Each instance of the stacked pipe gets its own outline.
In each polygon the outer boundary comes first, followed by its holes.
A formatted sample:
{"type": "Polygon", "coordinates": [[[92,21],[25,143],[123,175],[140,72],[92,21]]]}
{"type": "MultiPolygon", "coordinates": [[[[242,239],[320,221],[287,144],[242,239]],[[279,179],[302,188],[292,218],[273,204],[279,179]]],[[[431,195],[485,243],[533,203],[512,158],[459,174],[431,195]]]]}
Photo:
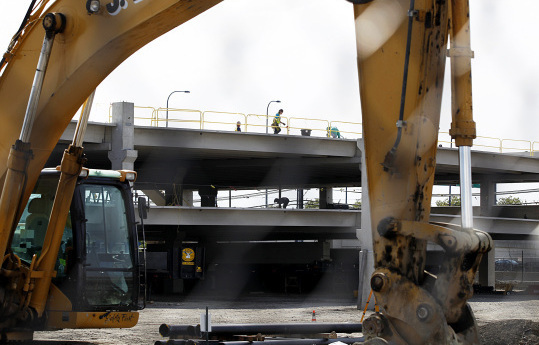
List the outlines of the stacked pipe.
{"type": "MultiPolygon", "coordinates": [[[[329,344],[337,342],[348,344],[352,344],[358,342],[365,342],[365,337],[351,338],[342,337],[344,338],[326,339],[322,338],[316,339],[298,339],[284,338],[259,341],[229,341],[209,340],[207,344],[210,345],[284,345],[310,345],[329,344]]],[[[199,339],[194,340],[176,339],[172,339],[167,341],[156,341],[154,345],[205,345],[207,340],[199,339]]]]}
{"type": "MultiPolygon", "coordinates": [[[[212,338],[224,338],[236,335],[245,335],[262,334],[266,336],[306,336],[316,334],[343,333],[358,333],[362,332],[362,323],[292,323],[290,324],[223,324],[212,325],[211,330],[211,334],[212,338]]],[[[173,339],[176,338],[201,338],[203,334],[200,329],[200,325],[172,325],[162,324],[159,329],[160,334],[164,337],[168,337],[173,338],[167,341],[156,341],[156,345],[172,344],[181,345],[190,345],[205,344],[207,340],[199,339],[173,339]]],[[[261,340],[252,341],[234,341],[212,340],[208,341],[208,344],[219,345],[262,345],[285,344],[290,345],[317,344],[329,344],[338,341],[349,344],[362,341],[365,338],[336,338],[332,339],[324,338],[305,339],[293,338],[273,338],[260,341],[261,340]]]]}

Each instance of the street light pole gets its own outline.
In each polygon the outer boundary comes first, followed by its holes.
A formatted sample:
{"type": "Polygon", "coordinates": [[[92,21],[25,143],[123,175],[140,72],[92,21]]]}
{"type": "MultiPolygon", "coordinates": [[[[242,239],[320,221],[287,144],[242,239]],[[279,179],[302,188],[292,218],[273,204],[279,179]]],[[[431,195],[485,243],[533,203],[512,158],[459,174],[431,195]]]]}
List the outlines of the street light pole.
{"type": "Polygon", "coordinates": [[[190,91],[174,91],[170,93],[167,99],[166,108],[167,108],[166,113],[166,127],[168,127],[168,120],[169,116],[168,114],[169,104],[169,100],[172,94],[177,93],[190,93],[190,91]]]}
{"type": "Polygon", "coordinates": [[[269,108],[270,104],[274,102],[276,103],[280,103],[282,101],[278,100],[273,100],[275,101],[270,101],[267,106],[266,117],[266,134],[268,134],[268,120],[269,114],[268,116],[269,108]]]}

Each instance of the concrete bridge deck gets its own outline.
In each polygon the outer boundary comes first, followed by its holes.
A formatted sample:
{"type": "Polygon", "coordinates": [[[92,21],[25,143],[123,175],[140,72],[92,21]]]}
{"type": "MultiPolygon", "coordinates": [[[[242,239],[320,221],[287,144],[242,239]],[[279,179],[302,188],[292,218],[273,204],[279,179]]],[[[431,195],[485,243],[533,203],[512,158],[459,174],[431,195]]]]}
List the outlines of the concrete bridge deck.
{"type": "MultiPolygon", "coordinates": [[[[111,124],[90,123],[85,136],[85,151],[91,167],[109,168],[129,162],[138,173],[135,189],[155,192],[152,197],[163,199],[154,201],[160,205],[170,204],[173,185],[192,190],[209,185],[219,188],[297,188],[361,186],[361,140],[352,140],[292,135],[228,132],[171,128],[139,127],[125,122],[111,124]]],[[[253,238],[290,239],[296,238],[343,239],[355,238],[357,229],[361,229],[361,217],[359,211],[225,208],[155,207],[150,213],[149,226],[164,227],[181,226],[195,237],[212,236],[220,238],[231,237],[253,238]]],[[[472,151],[472,179],[483,186],[481,192],[492,193],[492,185],[497,182],[524,182],[539,181],[539,158],[522,155],[472,151]]],[[[477,228],[490,232],[497,238],[523,238],[538,236],[536,221],[539,217],[539,207],[533,206],[520,207],[483,205],[475,210],[477,228]]],[[[458,149],[441,147],[438,149],[435,184],[458,183],[458,149]]],[[[51,166],[56,165],[63,150],[72,138],[76,124],[72,122],[64,133],[49,162],[51,166]]],[[[446,221],[455,220],[459,215],[445,215],[459,210],[442,208],[431,220],[446,221]]]]}
{"type": "MultiPolygon", "coordinates": [[[[179,225],[186,234],[186,240],[197,241],[204,239],[210,239],[216,241],[228,240],[232,241],[283,240],[311,240],[356,239],[361,227],[361,210],[280,209],[224,208],[189,207],[165,206],[163,207],[152,207],[145,222],[150,228],[155,227],[165,228],[174,231],[179,225]]],[[[488,232],[496,240],[539,240],[539,220],[475,216],[474,221],[474,228],[488,232]]],[[[430,220],[435,222],[460,224],[460,216],[456,215],[432,213],[430,220]]],[[[435,207],[433,212],[438,211],[435,207]]]]}
{"type": "MultiPolygon", "coordinates": [[[[139,174],[137,185],[177,181],[185,185],[236,186],[242,188],[292,187],[347,186],[361,186],[361,140],[352,140],[315,137],[305,137],[294,135],[225,132],[171,128],[134,127],[132,137],[124,140],[133,143],[127,147],[113,139],[113,132],[117,130],[116,124],[90,123],[85,138],[85,151],[91,166],[101,168],[111,168],[111,159],[121,161],[132,154],[135,168],[139,174]]],[[[539,181],[539,158],[518,154],[504,154],[488,152],[472,151],[472,179],[478,184],[484,177],[496,175],[496,182],[524,182],[539,181]]],[[[454,148],[439,147],[437,156],[436,183],[458,183],[458,150],[454,148]]],[[[53,165],[57,164],[61,153],[71,139],[76,125],[73,121],[63,135],[49,162],[53,165]]]]}
{"type": "MultiPolygon", "coordinates": [[[[256,263],[261,257],[265,263],[305,263],[311,260],[336,260],[343,265],[357,265],[358,237],[368,244],[363,236],[369,225],[362,231],[361,212],[356,210],[188,207],[177,205],[185,200],[184,196],[210,188],[217,190],[243,189],[320,188],[320,200],[331,202],[331,187],[361,186],[362,140],[337,139],[279,134],[279,135],[170,128],[140,127],[133,125],[133,106],[129,103],[117,103],[113,105],[113,124],[90,123],[87,130],[84,145],[90,168],[134,169],[139,173],[134,188],[143,191],[159,206],[152,208],[145,223],[150,252],[157,256],[175,285],[180,279],[179,257],[182,243],[193,241],[206,248],[206,259],[217,265],[235,257],[238,264],[256,263]],[[341,247],[334,247],[335,242],[340,242],[341,247]],[[239,252],[252,254],[238,256],[239,252]],[[296,260],[289,259],[292,252],[296,260]]],[[[526,155],[472,151],[472,182],[481,185],[481,206],[474,208],[474,224],[476,228],[487,231],[497,240],[539,240],[539,206],[495,206],[496,183],[513,182],[539,182],[539,158],[526,155]]],[[[458,149],[439,147],[437,154],[435,184],[459,184],[458,149]]],[[[48,167],[59,164],[61,154],[71,140],[76,123],[70,123],[49,161],[48,167]]],[[[432,208],[431,221],[460,223],[457,208],[432,208]]],[[[489,285],[494,285],[494,255],[491,251],[484,259],[486,269],[481,279],[489,285]]],[[[367,278],[370,272],[362,272],[367,278]]],[[[369,292],[361,288],[363,295],[369,292]]]]}

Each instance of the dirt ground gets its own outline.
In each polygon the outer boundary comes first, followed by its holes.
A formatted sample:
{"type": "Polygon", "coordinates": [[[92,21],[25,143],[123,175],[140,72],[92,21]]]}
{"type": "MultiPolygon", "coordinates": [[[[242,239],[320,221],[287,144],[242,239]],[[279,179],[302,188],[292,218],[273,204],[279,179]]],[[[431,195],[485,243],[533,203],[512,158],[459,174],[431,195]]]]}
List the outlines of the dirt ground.
{"type": "MultiPolygon", "coordinates": [[[[268,323],[311,322],[312,313],[315,309],[317,322],[360,322],[362,311],[358,311],[354,300],[335,299],[335,300],[301,296],[251,295],[235,299],[229,298],[175,297],[166,301],[154,302],[141,312],[138,325],[131,329],[69,330],[36,333],[35,338],[38,344],[100,345],[111,344],[153,344],[158,340],[167,340],[159,335],[158,329],[161,324],[198,324],[206,306],[209,308],[213,324],[224,323],[268,323]]],[[[489,345],[513,344],[518,345],[539,345],[539,296],[521,295],[477,295],[470,302],[478,323],[482,344],[489,345]]]]}

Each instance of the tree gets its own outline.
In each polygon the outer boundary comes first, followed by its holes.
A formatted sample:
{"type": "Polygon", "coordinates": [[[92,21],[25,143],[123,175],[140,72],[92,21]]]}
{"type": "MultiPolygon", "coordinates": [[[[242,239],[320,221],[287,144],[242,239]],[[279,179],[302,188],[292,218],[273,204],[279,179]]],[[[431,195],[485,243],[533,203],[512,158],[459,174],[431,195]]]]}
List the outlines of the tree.
{"type": "MultiPolygon", "coordinates": [[[[450,196],[451,200],[451,206],[460,206],[461,204],[460,196],[452,195],[454,196],[450,196]]],[[[440,207],[449,206],[449,201],[448,199],[444,199],[442,200],[438,200],[435,202],[436,206],[440,207]]]]}
{"type": "Polygon", "coordinates": [[[308,209],[318,209],[319,207],[319,198],[316,198],[312,200],[308,200],[306,204],[305,203],[305,208],[308,209]]]}
{"type": "Polygon", "coordinates": [[[509,195],[509,196],[506,197],[502,197],[497,200],[497,205],[522,205],[523,203],[520,199],[520,198],[509,195]]]}

